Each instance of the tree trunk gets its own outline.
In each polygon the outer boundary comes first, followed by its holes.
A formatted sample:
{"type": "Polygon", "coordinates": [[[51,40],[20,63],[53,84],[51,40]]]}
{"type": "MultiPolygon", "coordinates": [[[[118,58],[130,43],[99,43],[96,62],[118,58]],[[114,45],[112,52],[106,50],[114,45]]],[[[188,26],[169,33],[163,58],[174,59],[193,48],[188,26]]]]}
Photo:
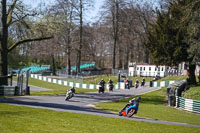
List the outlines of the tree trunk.
{"type": "Polygon", "coordinates": [[[189,78],[190,84],[195,85],[196,85],[197,81],[196,83],[196,78],[195,73],[196,65],[194,64],[189,64],[189,78]]]}
{"type": "Polygon", "coordinates": [[[149,64],[149,52],[147,48],[146,47],[145,45],[145,63],[149,64]]]}
{"type": "Polygon", "coordinates": [[[54,55],[52,53],[52,71],[53,75],[56,75],[56,67],[54,55]]]}
{"type": "MultiPolygon", "coordinates": [[[[7,0],[2,0],[2,27],[3,27],[2,31],[1,40],[0,55],[0,76],[6,77],[8,73],[8,69],[6,68],[8,68],[7,64],[8,66],[7,59],[8,51],[7,47],[8,33],[7,17],[6,1],[7,0]]],[[[4,85],[8,85],[8,81],[7,78],[2,78],[1,80],[1,84],[4,85]]]]}
{"type": "Polygon", "coordinates": [[[68,61],[68,75],[71,75],[71,34],[70,36],[71,32],[72,24],[72,19],[73,7],[71,4],[70,18],[69,26],[68,31],[68,43],[67,54],[68,58],[67,56],[68,60],[67,63],[68,61]]]}
{"type": "Polygon", "coordinates": [[[122,69],[123,63],[122,64],[123,56],[123,52],[121,47],[120,46],[119,44],[119,60],[118,69],[122,69]]]}
{"type": "Polygon", "coordinates": [[[83,18],[82,11],[83,6],[82,8],[83,5],[82,4],[82,0],[80,0],[80,40],[78,53],[78,57],[77,68],[77,72],[80,73],[80,67],[81,61],[81,57],[82,43],[82,27],[83,23],[82,18],[83,20],[82,16],[83,18]]]}
{"type": "Polygon", "coordinates": [[[116,48],[118,40],[118,25],[119,11],[119,4],[118,0],[114,2],[116,3],[115,4],[113,10],[114,10],[112,16],[113,14],[113,26],[114,36],[114,40],[113,55],[113,69],[115,69],[116,59],[116,48]]]}
{"type": "Polygon", "coordinates": [[[68,47],[67,52],[68,66],[68,75],[71,75],[71,55],[70,57],[71,53],[70,47],[68,47]]]}
{"type": "Polygon", "coordinates": [[[139,63],[140,63],[140,53],[141,55],[140,50],[140,46],[138,42],[137,44],[137,51],[136,62],[139,63]]]}
{"type": "Polygon", "coordinates": [[[125,57],[126,55],[125,59],[124,64],[124,69],[128,69],[129,61],[129,55],[130,51],[129,44],[126,45],[128,45],[126,53],[125,57]]]}

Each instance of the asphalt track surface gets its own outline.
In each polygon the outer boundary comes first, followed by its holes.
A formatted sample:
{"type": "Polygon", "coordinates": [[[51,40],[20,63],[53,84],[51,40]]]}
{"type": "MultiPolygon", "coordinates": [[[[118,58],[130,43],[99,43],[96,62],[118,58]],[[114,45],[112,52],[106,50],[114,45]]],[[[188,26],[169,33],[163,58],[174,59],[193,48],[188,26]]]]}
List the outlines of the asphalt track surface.
{"type": "MultiPolygon", "coordinates": [[[[51,89],[43,88],[31,85],[28,85],[29,86],[31,91],[51,91],[51,89]]],[[[17,86],[17,82],[16,81],[12,81],[12,85],[15,86],[17,86]]],[[[24,84],[23,83],[23,88],[26,88],[26,85],[24,84]]]]}
{"type": "Polygon", "coordinates": [[[95,103],[105,102],[118,100],[121,99],[128,97],[139,95],[160,89],[161,88],[152,87],[150,88],[146,86],[147,87],[140,87],[136,89],[134,88],[123,90],[115,90],[112,92],[106,92],[103,94],[93,93],[75,94],[75,96],[71,99],[69,101],[65,101],[65,95],[37,96],[24,96],[14,97],[0,98],[0,102],[14,105],[29,106],[29,107],[47,109],[51,110],[69,112],[78,113],[94,115],[106,117],[118,118],[123,119],[131,120],[135,121],[139,121],[155,123],[171,125],[185,126],[190,127],[196,127],[200,128],[200,125],[193,125],[185,123],[170,122],[166,121],[156,120],[144,118],[134,117],[130,118],[124,117],[114,113],[105,111],[103,110],[95,109],[94,106],[95,103]]]}

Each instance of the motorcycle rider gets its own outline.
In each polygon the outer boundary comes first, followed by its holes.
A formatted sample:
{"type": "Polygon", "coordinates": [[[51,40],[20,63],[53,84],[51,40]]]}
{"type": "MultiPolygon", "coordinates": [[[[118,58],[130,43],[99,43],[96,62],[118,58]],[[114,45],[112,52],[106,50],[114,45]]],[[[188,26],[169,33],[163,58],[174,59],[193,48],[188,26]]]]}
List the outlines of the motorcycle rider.
{"type": "Polygon", "coordinates": [[[110,78],[108,82],[109,84],[109,91],[113,91],[113,85],[114,87],[113,82],[110,78]]]}
{"type": "Polygon", "coordinates": [[[139,95],[137,98],[134,98],[128,101],[130,102],[126,104],[124,108],[119,112],[121,112],[120,115],[126,108],[126,114],[128,114],[129,106],[131,107],[132,104],[132,106],[135,105],[134,107],[135,111],[134,115],[135,113],[136,115],[139,108],[139,105],[141,98],[139,95]]]}
{"type": "Polygon", "coordinates": [[[73,87],[69,90],[71,90],[74,95],[75,93],[75,88],[73,87]]]}
{"type": "Polygon", "coordinates": [[[70,88],[68,91],[67,89],[65,100],[67,100],[73,97],[75,93],[75,88],[74,87],[70,88]]]}
{"type": "Polygon", "coordinates": [[[127,89],[130,89],[130,84],[128,78],[126,81],[126,85],[125,83],[127,89]]]}
{"type": "Polygon", "coordinates": [[[100,79],[102,80],[99,82],[100,87],[99,88],[99,94],[100,92],[104,93],[104,87],[105,83],[104,79],[100,79]]]}
{"type": "Polygon", "coordinates": [[[136,88],[138,88],[139,84],[138,78],[137,80],[136,78],[135,87],[136,88]]]}
{"type": "Polygon", "coordinates": [[[141,86],[144,86],[145,84],[145,78],[143,78],[141,82],[141,86]]]}

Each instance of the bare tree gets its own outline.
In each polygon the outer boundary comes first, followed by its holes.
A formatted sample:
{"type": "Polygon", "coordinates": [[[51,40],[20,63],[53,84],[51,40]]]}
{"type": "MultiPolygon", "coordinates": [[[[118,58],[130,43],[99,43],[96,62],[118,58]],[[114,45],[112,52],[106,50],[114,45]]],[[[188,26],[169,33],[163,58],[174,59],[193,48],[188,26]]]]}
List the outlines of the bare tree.
{"type": "MultiPolygon", "coordinates": [[[[7,5],[7,0],[2,0],[1,3],[1,9],[2,13],[1,18],[2,27],[0,33],[0,38],[1,42],[0,49],[0,75],[1,77],[6,76],[7,76],[8,72],[8,63],[7,58],[8,52],[12,51],[15,47],[23,43],[27,42],[36,41],[40,41],[46,39],[53,38],[51,37],[45,37],[31,38],[20,40],[19,40],[8,47],[9,28],[12,24],[19,22],[23,23],[24,18],[25,18],[30,15],[28,14],[23,14],[19,19],[18,16],[14,14],[16,10],[21,10],[16,8],[15,8],[17,4],[18,0],[13,0],[10,6],[7,5]],[[8,10],[7,8],[8,6],[8,10]],[[14,17],[15,16],[17,17],[14,17]]],[[[1,84],[7,85],[7,80],[8,79],[4,78],[1,80],[1,84]]]]}

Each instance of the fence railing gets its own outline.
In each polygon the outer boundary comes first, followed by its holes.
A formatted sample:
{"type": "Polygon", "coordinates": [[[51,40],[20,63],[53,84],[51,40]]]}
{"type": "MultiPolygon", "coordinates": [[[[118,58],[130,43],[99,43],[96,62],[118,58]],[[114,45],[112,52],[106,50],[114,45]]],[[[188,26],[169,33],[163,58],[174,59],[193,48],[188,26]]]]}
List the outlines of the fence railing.
{"type": "Polygon", "coordinates": [[[163,81],[157,82],[159,81],[153,81],[152,83],[152,87],[167,87],[172,84],[179,81],[179,80],[175,81],[163,81]]]}
{"type": "Polygon", "coordinates": [[[184,110],[196,113],[200,113],[200,101],[196,100],[188,99],[181,97],[176,96],[176,107],[184,110]]]}
{"type": "MultiPolygon", "coordinates": [[[[53,78],[51,78],[43,76],[36,74],[31,74],[31,78],[33,78],[48,82],[57,84],[67,86],[80,88],[89,89],[98,89],[99,87],[99,85],[91,84],[85,84],[73,82],[66,81],[60,80],[53,78]]],[[[120,82],[114,85],[114,89],[125,89],[125,84],[120,82]]],[[[107,85],[104,87],[107,89],[110,87],[107,85]]]]}

